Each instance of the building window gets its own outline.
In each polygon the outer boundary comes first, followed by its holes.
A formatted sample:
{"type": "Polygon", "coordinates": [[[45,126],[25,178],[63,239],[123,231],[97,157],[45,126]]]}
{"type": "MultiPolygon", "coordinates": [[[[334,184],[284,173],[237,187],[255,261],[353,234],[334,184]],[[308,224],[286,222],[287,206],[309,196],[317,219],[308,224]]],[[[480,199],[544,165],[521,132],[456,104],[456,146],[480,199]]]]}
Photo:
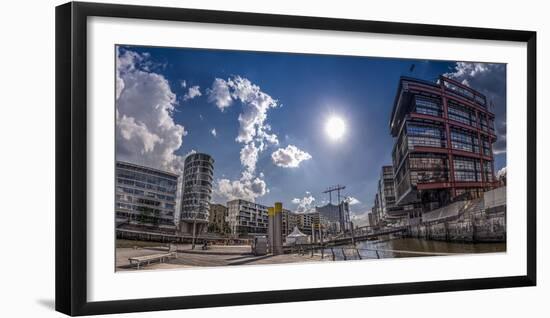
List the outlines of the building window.
{"type": "Polygon", "coordinates": [[[482,142],[483,154],[486,156],[491,156],[492,154],[491,148],[491,144],[486,138],[482,137],[482,142]]]}
{"type": "Polygon", "coordinates": [[[481,175],[481,170],[480,161],[476,159],[467,158],[463,157],[455,157],[453,161],[454,167],[455,172],[454,173],[455,181],[464,182],[482,182],[481,175]]]}
{"type": "Polygon", "coordinates": [[[448,180],[448,159],[444,156],[415,154],[414,154],[409,157],[409,161],[411,183],[414,185],[418,183],[447,182],[448,180]]]}
{"type": "Polygon", "coordinates": [[[441,103],[438,100],[421,96],[415,96],[415,112],[428,115],[434,116],[441,117],[442,113],[441,103]]]}
{"type": "Polygon", "coordinates": [[[476,182],[481,181],[481,173],[477,173],[472,171],[455,171],[455,181],[464,182],[476,182]]]}
{"type": "Polygon", "coordinates": [[[493,165],[491,161],[485,161],[483,164],[483,172],[485,177],[485,181],[488,182],[493,182],[493,165]]]}
{"type": "Polygon", "coordinates": [[[444,134],[440,128],[433,126],[422,125],[412,124],[408,124],[407,127],[407,138],[409,147],[420,146],[439,147],[446,147],[446,142],[444,136],[444,134]]]}
{"type": "Polygon", "coordinates": [[[475,99],[474,98],[474,94],[470,91],[454,84],[446,81],[444,81],[444,84],[446,88],[460,96],[465,97],[471,100],[475,99]]]}
{"type": "Polygon", "coordinates": [[[465,124],[471,126],[476,126],[476,121],[475,114],[467,108],[449,99],[448,104],[448,115],[449,119],[465,124]]]}
{"type": "Polygon", "coordinates": [[[409,165],[411,169],[430,170],[443,170],[447,169],[447,162],[446,164],[447,159],[442,157],[421,157],[420,155],[411,156],[409,160],[409,165]]]}
{"type": "Polygon", "coordinates": [[[494,133],[494,121],[492,118],[488,118],[486,115],[482,114],[480,114],[480,125],[482,130],[488,132],[494,133]]]}
{"type": "Polygon", "coordinates": [[[455,157],[454,160],[454,168],[455,170],[459,170],[474,171],[479,170],[479,161],[477,160],[467,158],[459,157],[455,157]]]}
{"type": "Polygon", "coordinates": [[[480,105],[485,107],[486,103],[486,101],[485,97],[484,97],[477,95],[475,97],[476,104],[477,103],[480,105]]]}
{"type": "Polygon", "coordinates": [[[422,183],[430,183],[447,182],[448,180],[446,171],[436,170],[432,171],[427,170],[423,171],[411,171],[411,183],[417,185],[415,184],[422,183]]]}
{"type": "Polygon", "coordinates": [[[478,139],[474,136],[468,133],[455,130],[451,130],[451,138],[452,148],[458,150],[470,152],[479,153],[479,147],[478,143],[479,143],[478,139]]]}

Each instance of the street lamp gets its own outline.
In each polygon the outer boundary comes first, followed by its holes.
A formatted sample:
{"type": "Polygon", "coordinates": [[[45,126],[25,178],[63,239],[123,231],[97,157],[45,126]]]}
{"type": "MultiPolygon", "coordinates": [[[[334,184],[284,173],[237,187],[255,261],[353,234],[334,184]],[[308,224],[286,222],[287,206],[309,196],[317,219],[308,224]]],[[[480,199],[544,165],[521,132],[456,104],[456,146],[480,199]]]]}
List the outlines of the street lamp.
{"type": "Polygon", "coordinates": [[[194,212],[193,222],[192,241],[192,250],[196,249],[195,248],[196,238],[196,226],[197,216],[198,216],[200,212],[198,210],[200,210],[201,207],[205,207],[206,206],[205,203],[207,203],[203,200],[202,199],[199,203],[199,209],[194,212]]]}

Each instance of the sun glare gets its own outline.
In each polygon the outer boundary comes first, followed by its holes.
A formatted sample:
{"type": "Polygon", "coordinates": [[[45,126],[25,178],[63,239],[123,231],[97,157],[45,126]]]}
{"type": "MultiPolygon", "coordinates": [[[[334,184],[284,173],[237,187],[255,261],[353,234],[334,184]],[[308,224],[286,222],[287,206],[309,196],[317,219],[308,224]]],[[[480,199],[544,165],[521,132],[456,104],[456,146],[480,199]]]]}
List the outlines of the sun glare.
{"type": "Polygon", "coordinates": [[[329,118],[325,125],[325,131],[328,137],[333,140],[337,140],[339,139],[345,134],[346,128],[345,122],[339,117],[334,116],[329,118]]]}

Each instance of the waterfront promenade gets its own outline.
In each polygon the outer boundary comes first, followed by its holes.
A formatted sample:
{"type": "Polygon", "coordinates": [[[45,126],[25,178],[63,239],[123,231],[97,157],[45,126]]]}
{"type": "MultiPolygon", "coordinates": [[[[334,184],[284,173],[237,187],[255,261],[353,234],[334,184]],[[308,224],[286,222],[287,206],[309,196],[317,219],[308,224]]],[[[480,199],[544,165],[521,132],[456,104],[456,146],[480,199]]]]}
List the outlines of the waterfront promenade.
{"type": "MultiPolygon", "coordinates": [[[[297,254],[293,254],[254,256],[251,252],[251,247],[247,245],[236,245],[230,246],[216,245],[210,246],[208,250],[202,250],[200,245],[196,245],[195,250],[192,249],[190,244],[177,245],[178,257],[168,260],[164,263],[155,263],[144,267],[139,270],[168,269],[173,269],[191,267],[205,267],[245,265],[270,264],[299,263],[315,261],[329,261],[329,258],[321,259],[320,254],[307,254],[303,255],[297,254]]],[[[159,244],[158,246],[139,247],[135,248],[131,247],[116,247],[116,271],[120,271],[137,270],[131,266],[127,258],[157,254],[168,250],[168,248],[159,244]]]]}
{"type": "MultiPolygon", "coordinates": [[[[235,245],[231,246],[217,245],[210,246],[208,250],[202,250],[199,244],[193,251],[190,244],[177,244],[178,257],[167,259],[165,263],[154,263],[140,268],[140,270],[171,269],[206,267],[269,264],[301,263],[308,262],[378,259],[410,257],[448,256],[485,253],[501,253],[506,251],[506,243],[466,243],[438,241],[415,238],[394,238],[384,237],[379,240],[358,242],[354,245],[347,245],[324,248],[311,250],[295,251],[291,253],[280,255],[275,255],[254,256],[249,245],[235,245]]],[[[145,245],[141,247],[131,247],[130,242],[126,241],[116,249],[116,271],[136,271],[135,266],[130,266],[128,258],[158,254],[168,251],[168,246],[160,244],[152,245],[151,242],[135,242],[145,245]]]]}

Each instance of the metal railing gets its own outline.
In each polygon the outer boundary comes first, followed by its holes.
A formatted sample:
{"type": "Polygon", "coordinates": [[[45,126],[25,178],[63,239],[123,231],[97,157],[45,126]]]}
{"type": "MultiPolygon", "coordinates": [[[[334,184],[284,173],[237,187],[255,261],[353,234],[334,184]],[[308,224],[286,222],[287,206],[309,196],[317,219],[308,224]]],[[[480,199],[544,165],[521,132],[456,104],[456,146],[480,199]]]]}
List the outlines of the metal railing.
{"type": "Polygon", "coordinates": [[[351,260],[376,259],[387,258],[386,254],[391,253],[391,257],[395,257],[396,254],[402,254],[414,256],[441,256],[463,254],[461,253],[427,252],[419,251],[387,249],[371,248],[364,248],[344,246],[340,247],[332,247],[316,245],[316,246],[300,245],[287,249],[287,253],[293,253],[301,255],[305,255],[310,254],[312,258],[316,253],[322,260],[328,257],[331,261],[345,260],[343,261],[351,260]],[[369,251],[374,257],[368,257],[369,251]]]}

